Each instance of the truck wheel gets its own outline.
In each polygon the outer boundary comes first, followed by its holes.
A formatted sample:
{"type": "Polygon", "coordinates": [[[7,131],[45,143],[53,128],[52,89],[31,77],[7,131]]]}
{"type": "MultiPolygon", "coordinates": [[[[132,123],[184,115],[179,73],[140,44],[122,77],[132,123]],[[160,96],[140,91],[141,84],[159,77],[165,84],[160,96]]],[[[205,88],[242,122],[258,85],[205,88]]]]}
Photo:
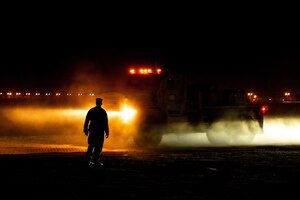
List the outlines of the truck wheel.
{"type": "Polygon", "coordinates": [[[216,122],[212,124],[211,125],[206,132],[207,138],[211,144],[216,145],[244,145],[251,144],[257,133],[260,133],[261,129],[258,122],[257,121],[249,120],[241,121],[238,120],[234,121],[222,121],[216,122]]]}
{"type": "Polygon", "coordinates": [[[151,112],[151,113],[140,118],[140,120],[137,126],[137,132],[133,138],[135,143],[138,147],[155,147],[159,145],[162,139],[162,137],[164,133],[164,129],[165,125],[167,122],[167,116],[165,113],[158,110],[155,110],[151,112]]]}
{"type": "Polygon", "coordinates": [[[140,147],[144,148],[155,147],[159,145],[162,139],[162,135],[164,135],[158,131],[155,131],[154,129],[152,130],[145,130],[138,133],[134,136],[134,141],[137,146],[140,147]]]}

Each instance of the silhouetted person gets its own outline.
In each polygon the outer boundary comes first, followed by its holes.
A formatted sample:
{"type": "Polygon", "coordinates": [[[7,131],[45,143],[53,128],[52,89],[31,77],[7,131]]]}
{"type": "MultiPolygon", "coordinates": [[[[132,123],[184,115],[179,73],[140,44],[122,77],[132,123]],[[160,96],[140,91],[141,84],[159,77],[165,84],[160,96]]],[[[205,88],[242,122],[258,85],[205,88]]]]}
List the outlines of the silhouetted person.
{"type": "Polygon", "coordinates": [[[96,106],[90,109],[87,113],[84,124],[84,132],[87,137],[88,135],[88,146],[87,151],[85,157],[89,161],[89,165],[92,165],[98,162],[101,153],[103,148],[104,138],[104,134],[107,139],[109,136],[109,132],[108,119],[107,112],[101,107],[102,105],[102,101],[104,101],[100,98],[96,98],[96,106]]]}

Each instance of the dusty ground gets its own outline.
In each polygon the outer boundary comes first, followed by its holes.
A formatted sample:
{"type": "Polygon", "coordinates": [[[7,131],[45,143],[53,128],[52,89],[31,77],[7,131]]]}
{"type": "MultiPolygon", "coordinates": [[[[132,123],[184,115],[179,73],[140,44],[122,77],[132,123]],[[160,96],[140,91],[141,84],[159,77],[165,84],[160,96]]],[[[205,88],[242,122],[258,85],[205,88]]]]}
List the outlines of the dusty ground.
{"type": "Polygon", "coordinates": [[[35,199],[152,199],[270,199],[277,198],[281,199],[296,198],[299,192],[300,168],[300,146],[258,146],[254,147],[214,147],[180,148],[169,148],[152,150],[134,151],[105,151],[102,155],[103,167],[89,168],[83,161],[84,152],[77,152],[18,154],[10,154],[0,155],[1,194],[10,198],[35,199]]]}

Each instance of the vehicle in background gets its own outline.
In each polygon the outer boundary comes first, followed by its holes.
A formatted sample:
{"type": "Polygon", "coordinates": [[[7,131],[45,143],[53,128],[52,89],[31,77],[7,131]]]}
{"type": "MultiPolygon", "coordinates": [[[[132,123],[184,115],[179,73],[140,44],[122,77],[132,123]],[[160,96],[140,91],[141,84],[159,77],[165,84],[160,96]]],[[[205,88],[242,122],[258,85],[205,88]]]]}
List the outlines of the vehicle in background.
{"type": "Polygon", "coordinates": [[[128,72],[128,77],[126,87],[126,97],[136,109],[135,123],[136,129],[134,136],[134,140],[137,145],[146,147],[150,147],[159,145],[164,134],[172,133],[181,134],[195,132],[201,132],[206,133],[208,139],[212,144],[219,145],[224,145],[247,144],[252,141],[256,134],[263,132],[263,120],[266,107],[249,101],[246,91],[240,88],[224,88],[210,84],[202,83],[200,78],[193,78],[193,75],[180,73],[171,73],[168,71],[164,71],[159,67],[144,67],[142,68],[130,68],[128,72]]]}

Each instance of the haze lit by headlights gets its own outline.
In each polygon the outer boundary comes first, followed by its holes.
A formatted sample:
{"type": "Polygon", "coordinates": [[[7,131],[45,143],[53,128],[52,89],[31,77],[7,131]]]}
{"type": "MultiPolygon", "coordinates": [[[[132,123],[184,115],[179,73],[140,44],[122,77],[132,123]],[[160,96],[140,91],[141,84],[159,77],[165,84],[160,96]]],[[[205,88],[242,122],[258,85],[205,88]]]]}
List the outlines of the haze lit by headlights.
{"type": "MultiPolygon", "coordinates": [[[[108,117],[111,118],[120,117],[124,123],[126,123],[133,119],[137,111],[131,108],[126,105],[124,105],[123,109],[120,111],[107,111],[108,117]]],[[[75,110],[71,109],[69,110],[65,110],[64,114],[68,115],[81,117],[86,115],[87,114],[87,110],[82,110],[84,109],[79,110],[75,110]]]]}

